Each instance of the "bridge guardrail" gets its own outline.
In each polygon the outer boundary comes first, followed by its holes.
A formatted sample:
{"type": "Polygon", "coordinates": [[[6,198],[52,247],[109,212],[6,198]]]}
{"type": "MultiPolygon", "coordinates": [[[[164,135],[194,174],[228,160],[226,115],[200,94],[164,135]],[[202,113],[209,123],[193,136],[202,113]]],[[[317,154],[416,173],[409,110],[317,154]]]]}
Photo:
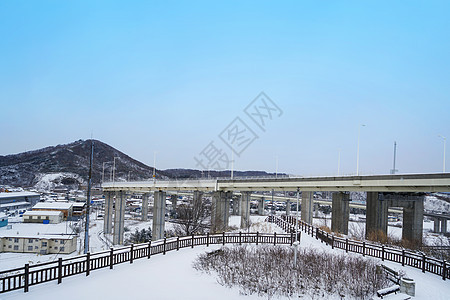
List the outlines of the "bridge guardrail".
{"type": "Polygon", "coordinates": [[[282,234],[246,233],[237,233],[208,234],[195,236],[195,235],[165,239],[154,242],[141,243],[94,253],[89,253],[82,255],[65,259],[60,258],[56,261],[43,263],[32,265],[27,264],[23,267],[0,271],[0,294],[11,291],[21,289],[25,292],[29,291],[30,286],[40,284],[45,282],[57,280],[58,284],[62,282],[63,278],[84,273],[89,276],[92,271],[103,268],[108,268],[113,269],[113,266],[119,264],[127,262],[133,263],[135,259],[146,258],[150,259],[153,255],[188,247],[194,248],[194,246],[216,244],[241,244],[245,243],[268,244],[279,244],[292,245],[295,240],[294,233],[282,234]]]}

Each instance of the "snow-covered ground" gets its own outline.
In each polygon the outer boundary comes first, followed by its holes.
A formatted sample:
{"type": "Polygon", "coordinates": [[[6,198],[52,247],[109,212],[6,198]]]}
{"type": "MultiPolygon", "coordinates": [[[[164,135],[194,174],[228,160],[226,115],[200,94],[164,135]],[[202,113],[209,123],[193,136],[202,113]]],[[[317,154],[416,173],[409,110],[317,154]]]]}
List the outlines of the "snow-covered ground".
{"type": "MultiPolygon", "coordinates": [[[[227,288],[218,284],[215,276],[202,273],[192,268],[192,263],[200,253],[213,250],[221,246],[212,246],[208,248],[204,246],[200,246],[193,249],[189,248],[182,249],[178,252],[174,251],[166,254],[153,256],[150,260],[144,259],[137,260],[132,264],[123,264],[114,266],[114,270],[104,269],[93,271],[89,277],[79,275],[63,279],[63,283],[58,285],[55,281],[30,287],[30,293],[24,293],[20,290],[0,295],[0,300],[13,299],[31,299],[36,300],[53,298],[74,299],[94,299],[98,298],[107,299],[206,299],[224,300],[241,299],[267,299],[256,295],[244,296],[239,294],[238,288],[227,288]],[[51,294],[48,292],[51,287],[51,294]]],[[[450,281],[444,281],[438,276],[409,267],[402,267],[398,264],[387,262],[383,263],[396,270],[402,270],[416,282],[416,295],[413,299],[424,299],[448,300],[450,293],[450,281]]],[[[302,234],[300,246],[320,248],[326,251],[333,251],[337,253],[344,253],[340,250],[331,248],[309,236],[302,234]]],[[[265,217],[252,217],[252,223],[261,233],[263,228],[269,232],[282,232],[280,228],[272,224],[255,224],[265,217]]],[[[234,216],[230,218],[230,225],[239,225],[240,217],[234,216]]],[[[290,298],[284,297],[273,298],[284,300],[290,298]]],[[[146,228],[148,224],[144,224],[142,228],[146,228]]],[[[358,255],[350,253],[346,255],[358,255]]],[[[330,299],[341,299],[338,297],[330,299]]]]}

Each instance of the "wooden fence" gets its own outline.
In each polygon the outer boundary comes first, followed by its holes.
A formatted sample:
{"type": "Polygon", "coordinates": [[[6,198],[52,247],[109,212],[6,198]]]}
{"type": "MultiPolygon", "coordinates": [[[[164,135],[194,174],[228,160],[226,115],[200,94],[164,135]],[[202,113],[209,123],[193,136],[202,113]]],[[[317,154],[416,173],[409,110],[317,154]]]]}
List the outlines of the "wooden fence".
{"type": "MultiPolygon", "coordinates": [[[[399,263],[403,266],[411,266],[422,270],[422,272],[429,272],[441,276],[443,280],[450,279],[450,265],[444,260],[439,260],[435,258],[427,256],[423,254],[402,249],[393,248],[378,244],[369,242],[352,240],[351,239],[338,237],[322,230],[309,224],[299,220],[298,226],[300,230],[325,243],[333,248],[343,249],[347,252],[352,252],[361,254],[365,256],[380,258],[384,261],[390,261],[399,263]]],[[[280,226],[287,231],[285,228],[296,228],[297,224],[296,218],[291,216],[282,216],[281,218],[269,216],[267,221],[273,222],[280,226]],[[286,223],[290,224],[291,227],[287,227],[286,223]]],[[[295,230],[287,232],[295,232],[295,230]]]]}
{"type": "Polygon", "coordinates": [[[209,246],[211,244],[238,244],[249,243],[278,245],[276,244],[292,245],[295,240],[295,236],[293,232],[286,234],[281,234],[243,233],[238,233],[206,234],[208,235],[179,237],[133,245],[117,248],[111,248],[110,250],[82,255],[65,259],[60,258],[56,261],[31,265],[27,264],[23,267],[2,271],[0,273],[0,293],[21,289],[28,293],[30,286],[50,281],[57,280],[58,284],[62,282],[63,278],[84,273],[89,276],[90,272],[98,269],[105,268],[113,269],[113,266],[119,264],[127,262],[132,263],[135,259],[145,258],[149,259],[153,255],[188,247],[203,245],[209,246]]]}

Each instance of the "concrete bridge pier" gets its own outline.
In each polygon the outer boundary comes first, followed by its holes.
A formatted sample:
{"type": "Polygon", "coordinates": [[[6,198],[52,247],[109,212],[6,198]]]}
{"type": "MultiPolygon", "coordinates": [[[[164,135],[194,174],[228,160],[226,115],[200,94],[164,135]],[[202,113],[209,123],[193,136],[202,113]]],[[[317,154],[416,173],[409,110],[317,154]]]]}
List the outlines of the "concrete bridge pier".
{"type": "Polygon", "coordinates": [[[366,207],[366,222],[365,235],[367,239],[371,235],[376,234],[377,231],[381,232],[387,236],[388,216],[388,201],[385,201],[383,197],[379,196],[380,194],[377,192],[367,192],[366,207]]]}
{"type": "Polygon", "coordinates": [[[178,195],[174,194],[171,195],[171,200],[170,200],[172,205],[172,209],[175,213],[177,209],[177,201],[178,195]]]}
{"type": "Polygon", "coordinates": [[[350,213],[349,204],[350,200],[349,193],[345,192],[337,192],[332,194],[332,214],[331,231],[338,232],[347,235],[348,231],[349,213],[350,213]]]}
{"type": "Polygon", "coordinates": [[[404,206],[403,211],[403,222],[402,239],[411,241],[416,242],[420,244],[422,243],[423,231],[423,216],[424,210],[423,195],[421,198],[420,196],[412,202],[412,205],[404,206]]]}
{"type": "Polygon", "coordinates": [[[314,193],[310,192],[302,191],[301,194],[302,199],[301,200],[301,220],[309,224],[312,224],[313,208],[313,197],[314,193]]]}
{"type": "Polygon", "coordinates": [[[197,208],[201,207],[202,203],[203,192],[199,191],[194,191],[193,194],[193,206],[194,210],[199,209],[197,208]]]}
{"type": "Polygon", "coordinates": [[[105,234],[109,234],[112,233],[113,208],[114,198],[112,192],[105,192],[105,199],[104,218],[104,227],[103,229],[105,234]]]}
{"type": "Polygon", "coordinates": [[[438,233],[440,232],[440,228],[441,220],[438,218],[433,218],[434,225],[433,232],[438,233]]]}
{"type": "Polygon", "coordinates": [[[440,232],[445,234],[446,232],[447,234],[447,220],[446,218],[442,218],[441,221],[441,228],[440,232]]]}
{"type": "Polygon", "coordinates": [[[152,240],[155,241],[164,238],[165,220],[166,196],[166,192],[162,191],[155,191],[154,194],[153,216],[152,233],[152,240]]]}
{"type": "Polygon", "coordinates": [[[241,220],[240,227],[242,229],[248,228],[250,225],[250,204],[251,192],[241,192],[240,211],[241,220]]]}
{"type": "Polygon", "coordinates": [[[232,198],[232,215],[239,215],[239,207],[241,202],[242,196],[240,195],[234,195],[232,198]]]}
{"type": "Polygon", "coordinates": [[[148,217],[149,193],[144,193],[142,196],[142,209],[141,214],[142,212],[141,220],[143,221],[147,221],[148,219],[148,217]]]}
{"type": "Polygon", "coordinates": [[[232,197],[232,192],[216,191],[212,193],[212,203],[211,226],[211,232],[215,233],[218,232],[226,231],[229,225],[229,208],[230,200],[232,197]]]}
{"type": "Polygon", "coordinates": [[[123,243],[124,236],[125,204],[126,200],[126,196],[125,192],[121,191],[119,191],[115,193],[115,206],[114,223],[113,244],[118,245],[122,245],[123,243]]]}
{"type": "Polygon", "coordinates": [[[258,214],[262,216],[263,214],[264,216],[264,211],[265,197],[261,197],[259,201],[258,202],[258,214]]]}
{"type": "Polygon", "coordinates": [[[291,202],[292,201],[288,200],[286,202],[286,214],[288,217],[291,213],[291,202]]]}

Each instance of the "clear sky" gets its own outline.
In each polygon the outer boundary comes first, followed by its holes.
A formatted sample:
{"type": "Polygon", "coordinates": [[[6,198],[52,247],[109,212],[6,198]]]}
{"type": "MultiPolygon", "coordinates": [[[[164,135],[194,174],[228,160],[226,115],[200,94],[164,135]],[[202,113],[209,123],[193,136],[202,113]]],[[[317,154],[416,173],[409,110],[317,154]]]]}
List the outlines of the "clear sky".
{"type": "Polygon", "coordinates": [[[16,153],[93,137],[109,144],[151,166],[155,150],[157,168],[200,168],[195,159],[211,143],[231,157],[231,151],[219,136],[237,116],[251,129],[257,138],[235,157],[235,169],[275,171],[278,156],[278,171],[306,175],[331,175],[337,173],[339,150],[341,175],[355,173],[358,135],[360,127],[360,174],[387,174],[392,167],[393,143],[397,141],[397,167],[400,173],[442,172],[443,140],[439,134],[450,138],[450,1],[132,1],[6,1],[0,1],[0,125],[1,139],[0,156],[16,153]],[[266,122],[264,131],[243,111],[263,90],[282,111],[266,122]]]}

